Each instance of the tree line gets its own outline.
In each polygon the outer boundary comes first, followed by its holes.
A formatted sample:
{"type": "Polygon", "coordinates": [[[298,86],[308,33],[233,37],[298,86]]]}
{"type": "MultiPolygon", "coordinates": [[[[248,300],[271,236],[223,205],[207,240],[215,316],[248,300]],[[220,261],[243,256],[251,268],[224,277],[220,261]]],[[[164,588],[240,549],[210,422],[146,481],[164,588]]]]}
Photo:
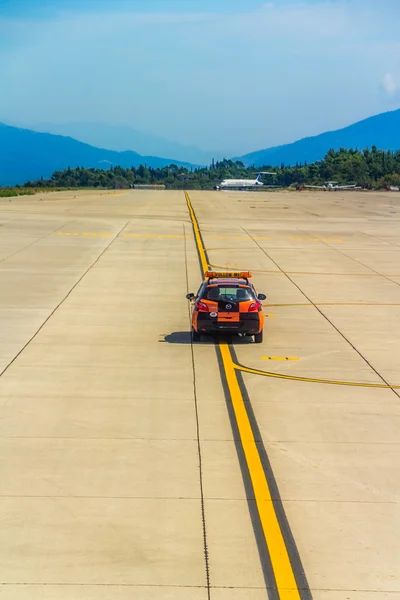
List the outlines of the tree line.
{"type": "MultiPolygon", "coordinates": [[[[129,168],[113,166],[109,170],[77,167],[54,172],[49,180],[27,181],[23,187],[28,188],[86,188],[127,189],[139,184],[151,185],[162,184],[168,189],[213,189],[225,178],[254,178],[258,168],[247,168],[241,161],[226,160],[213,162],[210,166],[191,170],[173,165],[161,168],[152,168],[145,165],[129,168]]],[[[287,187],[299,185],[321,185],[328,181],[335,181],[339,184],[356,184],[367,189],[380,189],[389,185],[400,186],[400,151],[384,151],[373,147],[362,151],[349,149],[330,150],[322,160],[311,164],[306,163],[289,166],[282,164],[278,167],[267,165],[258,170],[263,171],[273,171],[277,174],[265,182],[281,187],[287,187]]]]}

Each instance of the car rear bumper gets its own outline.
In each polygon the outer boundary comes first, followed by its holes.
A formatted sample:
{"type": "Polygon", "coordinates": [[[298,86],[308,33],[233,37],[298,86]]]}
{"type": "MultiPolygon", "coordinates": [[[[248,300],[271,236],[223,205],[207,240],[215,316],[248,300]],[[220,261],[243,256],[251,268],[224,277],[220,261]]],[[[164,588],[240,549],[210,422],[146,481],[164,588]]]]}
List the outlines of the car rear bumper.
{"type": "Polygon", "coordinates": [[[209,319],[199,319],[197,322],[197,331],[203,333],[210,333],[225,332],[249,334],[252,335],[260,332],[261,330],[260,322],[258,318],[254,319],[236,321],[213,321],[209,319]]]}

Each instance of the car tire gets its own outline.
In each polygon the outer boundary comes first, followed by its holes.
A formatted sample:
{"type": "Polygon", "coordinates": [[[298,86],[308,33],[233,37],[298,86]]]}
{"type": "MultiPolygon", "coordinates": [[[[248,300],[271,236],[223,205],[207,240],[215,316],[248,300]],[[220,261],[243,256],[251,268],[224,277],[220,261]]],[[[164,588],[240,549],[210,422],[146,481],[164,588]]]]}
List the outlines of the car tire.
{"type": "Polygon", "coordinates": [[[196,331],[193,328],[192,331],[192,335],[191,333],[192,342],[197,342],[201,341],[201,333],[196,331]]]}
{"type": "Polygon", "coordinates": [[[263,341],[263,330],[260,330],[262,331],[254,335],[255,344],[256,343],[262,343],[263,341]]]}

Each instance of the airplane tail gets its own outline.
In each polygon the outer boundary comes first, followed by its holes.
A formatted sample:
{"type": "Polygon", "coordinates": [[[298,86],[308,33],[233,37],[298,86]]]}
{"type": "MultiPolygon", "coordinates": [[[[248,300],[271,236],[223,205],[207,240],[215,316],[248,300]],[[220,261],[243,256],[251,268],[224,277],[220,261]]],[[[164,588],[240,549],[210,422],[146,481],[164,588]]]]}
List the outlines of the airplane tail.
{"type": "Polygon", "coordinates": [[[256,180],[258,183],[262,183],[261,182],[262,173],[259,173],[256,180]]]}

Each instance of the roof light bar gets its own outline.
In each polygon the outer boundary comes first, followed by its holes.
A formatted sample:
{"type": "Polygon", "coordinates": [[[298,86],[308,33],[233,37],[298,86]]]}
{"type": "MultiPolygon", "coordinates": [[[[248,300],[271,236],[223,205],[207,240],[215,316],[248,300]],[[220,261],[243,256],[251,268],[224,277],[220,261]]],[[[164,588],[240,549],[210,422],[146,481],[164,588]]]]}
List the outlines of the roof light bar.
{"type": "Polygon", "coordinates": [[[206,271],[205,273],[205,277],[209,279],[218,278],[240,278],[247,279],[251,277],[252,276],[250,272],[249,271],[233,272],[225,271],[221,272],[213,271],[206,271]]]}

